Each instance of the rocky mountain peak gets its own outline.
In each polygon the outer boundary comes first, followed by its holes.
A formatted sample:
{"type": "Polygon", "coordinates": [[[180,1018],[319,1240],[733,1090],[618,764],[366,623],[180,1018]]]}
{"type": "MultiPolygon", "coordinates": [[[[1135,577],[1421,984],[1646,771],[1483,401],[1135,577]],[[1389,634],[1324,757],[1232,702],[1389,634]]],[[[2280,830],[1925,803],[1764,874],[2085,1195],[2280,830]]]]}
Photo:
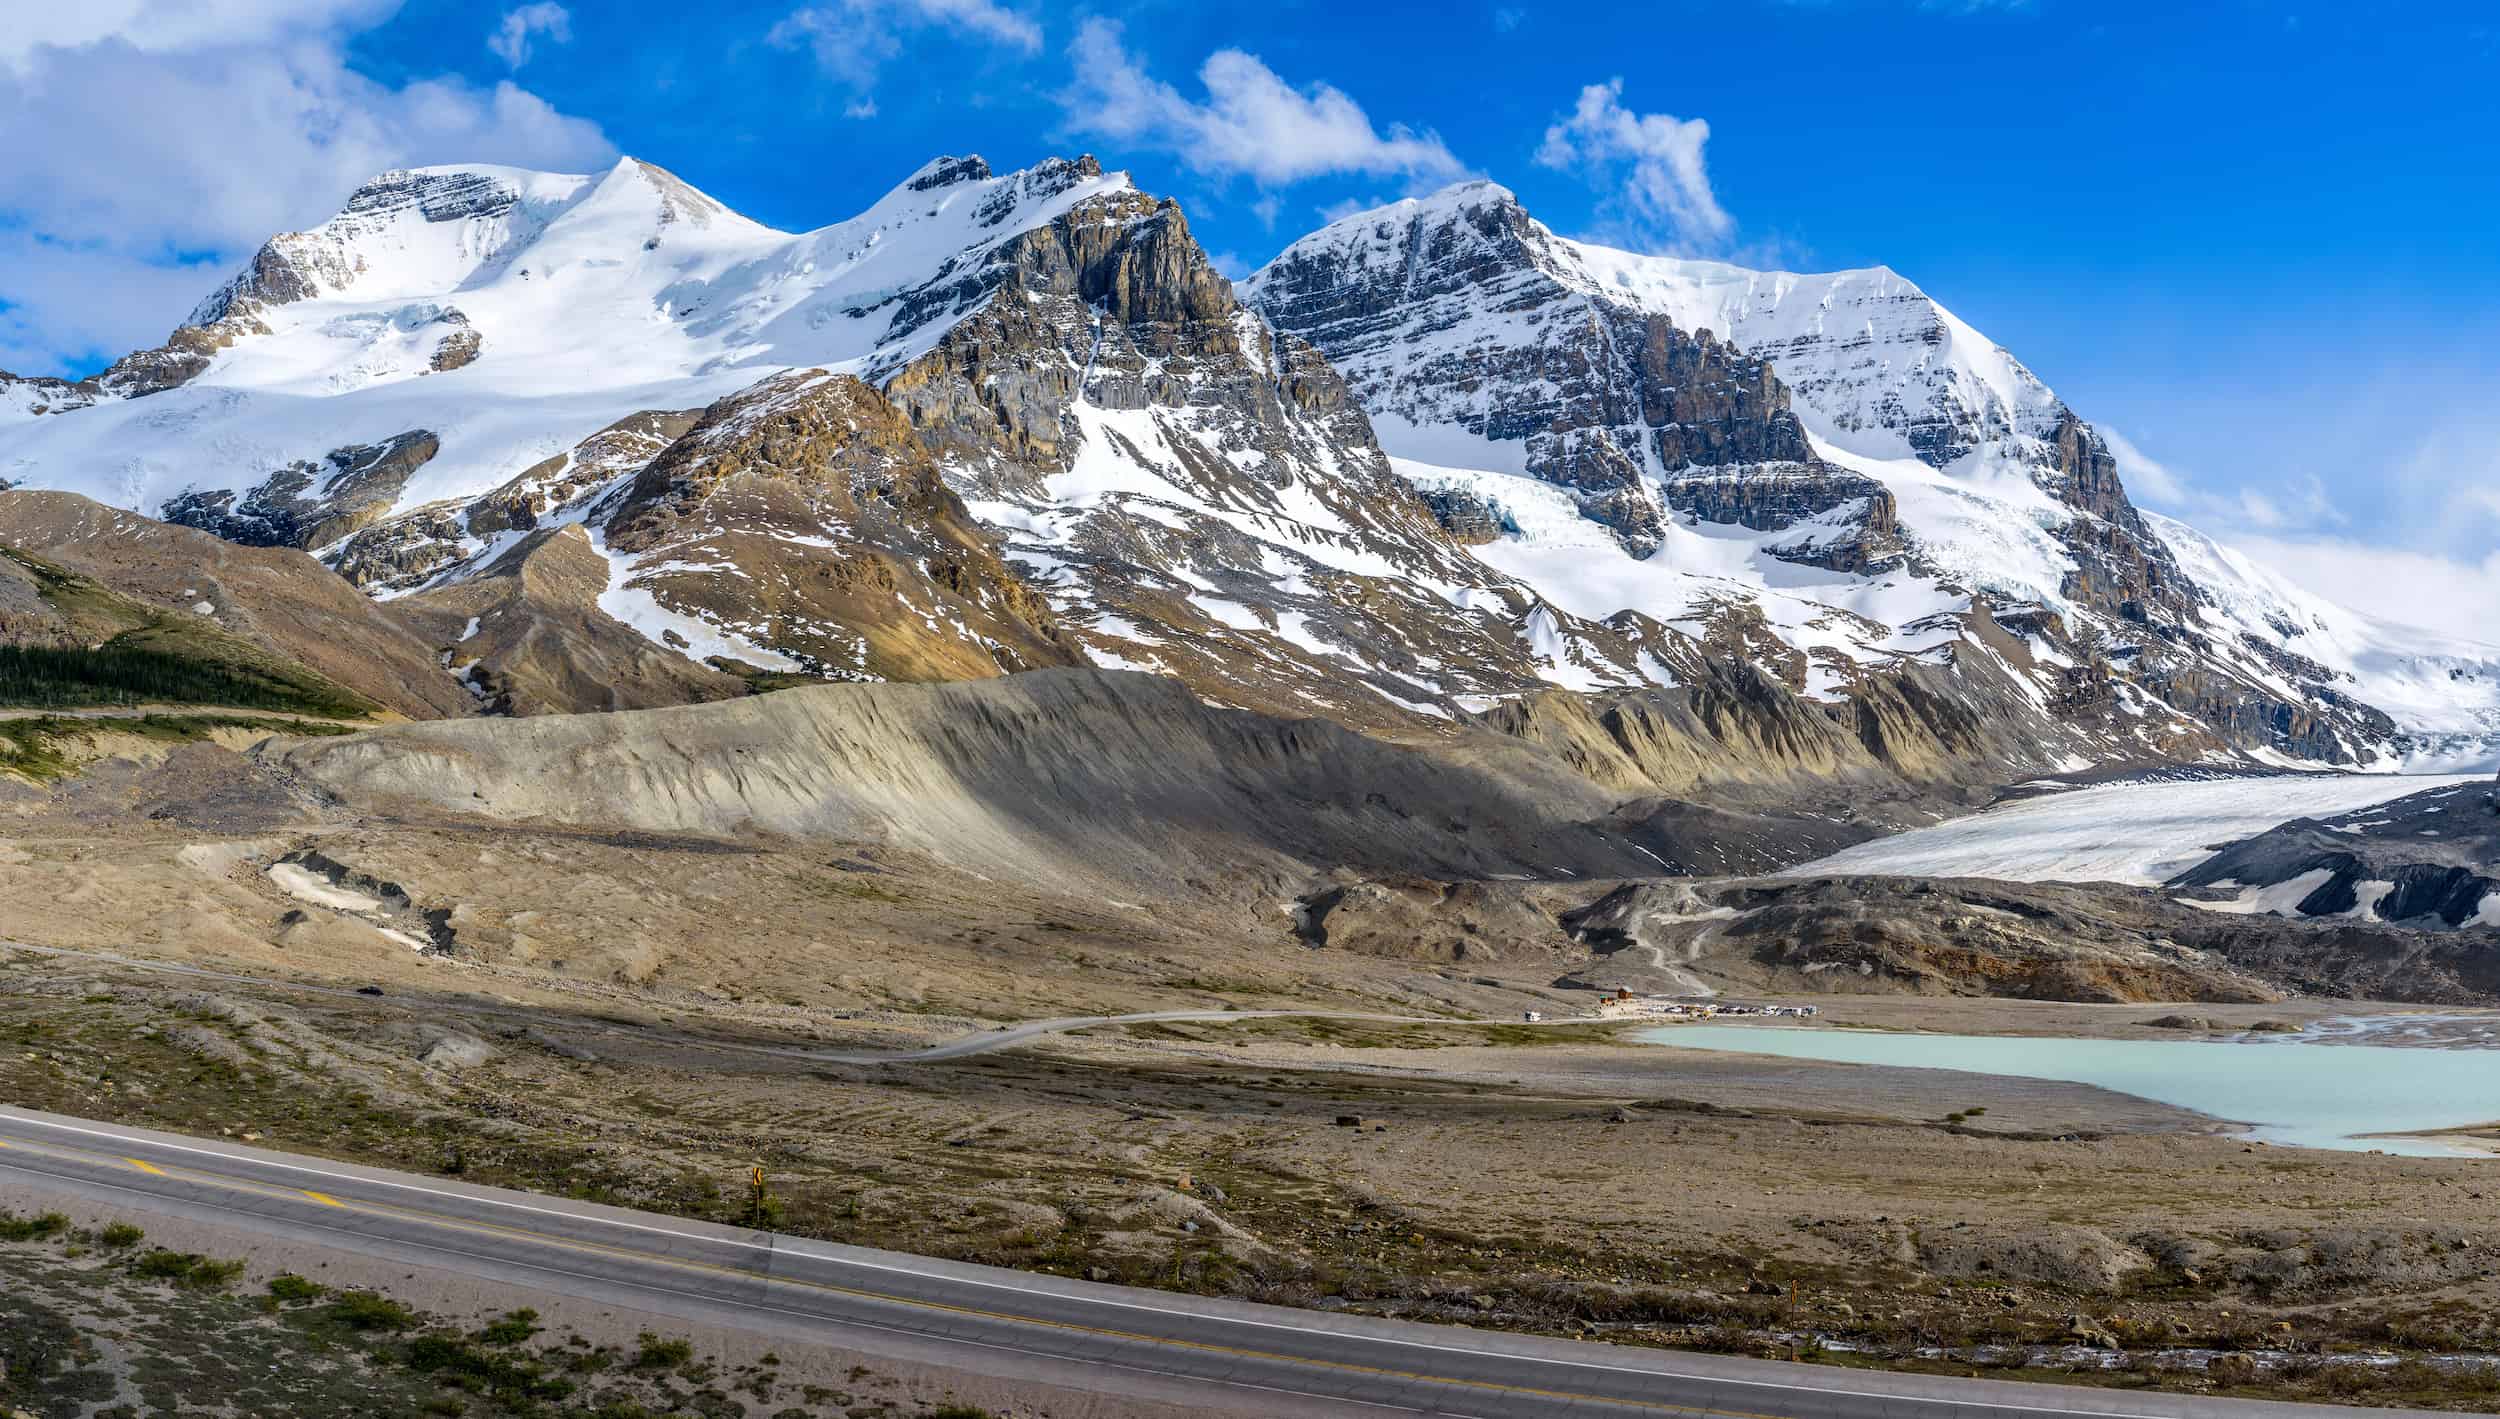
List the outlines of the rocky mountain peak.
{"type": "Polygon", "coordinates": [[[507,176],[492,169],[452,167],[388,170],[360,185],[344,202],[340,218],[384,218],[412,209],[422,220],[435,223],[504,215],[521,199],[520,187],[507,176]]]}
{"type": "MultiPolygon", "coordinates": [[[[1774,467],[1792,489],[1825,475],[1773,367],[1678,315],[1607,297],[1577,276],[1567,250],[1499,185],[1476,181],[1346,219],[1294,244],[1248,282],[1249,297],[1275,324],[1312,340],[1343,370],[1392,451],[1426,462],[1457,462],[1469,456],[1450,444],[1453,433],[1478,448],[1473,457],[1572,489],[1585,515],[1613,529],[1634,557],[1654,553],[1673,503],[1657,487],[1694,469],[1774,467]]],[[[1808,500],[1819,515],[1864,495],[1854,486],[1808,500]]]]}
{"type": "Polygon", "coordinates": [[[993,176],[990,166],[978,154],[964,157],[943,156],[932,160],[907,179],[904,186],[911,191],[927,191],[961,182],[986,180],[993,176]]]}
{"type": "Polygon", "coordinates": [[[1520,531],[1486,546],[1486,560],[1549,567],[1543,587],[1589,617],[1620,608],[1753,603],[1776,633],[1768,646],[1746,635],[1746,654],[1814,650],[1830,619],[1776,608],[1786,561],[1843,575],[1811,595],[1899,631],[1887,644],[1955,657],[1966,638],[1918,639],[1992,604],[2031,629],[2018,655],[2052,702],[2081,706],[2064,667],[2072,664],[2106,710],[2146,699],[2252,750],[2351,764],[2393,741],[2393,722],[2362,705],[2326,666],[2272,638],[2216,633],[2195,582],[2129,498],[2109,444],[2015,358],[1888,267],[1804,275],[1631,253],[1558,237],[1492,184],[1465,184],[1346,218],[1297,241],[1244,285],[1249,298],[1276,326],[1307,336],[1341,369],[1403,473],[1480,526],[1505,519],[1520,531]],[[1522,515],[1538,498],[1519,479],[1564,489],[1569,509],[1610,529],[1623,556],[1655,569],[1606,571],[1549,561],[1534,545],[1572,543],[1567,530],[1522,515]]]}

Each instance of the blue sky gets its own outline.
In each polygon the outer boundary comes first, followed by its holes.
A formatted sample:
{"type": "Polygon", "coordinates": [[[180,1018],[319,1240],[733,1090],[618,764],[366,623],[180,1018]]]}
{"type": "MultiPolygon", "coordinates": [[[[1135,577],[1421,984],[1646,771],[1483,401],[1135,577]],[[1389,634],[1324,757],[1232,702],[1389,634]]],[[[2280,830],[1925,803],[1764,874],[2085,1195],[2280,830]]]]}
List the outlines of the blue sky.
{"type": "Polygon", "coordinates": [[[2500,632],[2500,174],[2500,12],[2488,6],[1947,0],[1729,0],[1635,4],[1061,3],[1057,0],[399,0],[88,0],[46,10],[0,44],[0,341],[0,368],[73,373],[157,338],[266,234],[319,221],[366,171],[398,163],[488,159],[579,168],[628,152],[663,165],[759,220],[797,229],[850,215],[934,153],[978,151],[1002,168],[1083,149],[1182,199],[1207,246],[1244,271],[1332,212],[1478,174],[1505,182],[1558,231],[1632,246],[1810,269],[1888,263],[2014,351],[2084,414],[2138,449],[2138,493],[2375,610],[2439,599],[2466,614],[2411,617],[2500,632]]]}

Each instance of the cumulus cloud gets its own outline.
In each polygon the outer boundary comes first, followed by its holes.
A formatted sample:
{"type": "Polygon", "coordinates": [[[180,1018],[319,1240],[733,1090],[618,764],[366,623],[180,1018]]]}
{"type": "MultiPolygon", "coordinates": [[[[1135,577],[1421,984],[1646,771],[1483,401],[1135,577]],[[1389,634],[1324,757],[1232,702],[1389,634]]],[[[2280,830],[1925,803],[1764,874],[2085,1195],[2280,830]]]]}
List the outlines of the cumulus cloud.
{"type": "Polygon", "coordinates": [[[1461,176],[1467,170],[1436,135],[1393,124],[1383,133],[1351,97],[1324,82],[1296,89],[1255,56],[1233,48],[1211,54],[1198,72],[1205,98],[1193,99],[1149,74],[1141,60],[1126,49],[1119,24],[1098,18],[1084,22],[1070,48],[1075,80],[1059,97],[1069,129],[1136,147],[1151,147],[1172,153],[1192,169],[1213,176],[1243,175],[1266,187],[1282,186],[1325,175],[1355,173],[1435,182],[1461,176]]]}
{"type": "Polygon", "coordinates": [[[1707,122],[1660,113],[1640,114],[1622,105],[1623,79],[1585,86],[1570,114],[1547,128],[1535,159],[1540,166],[1581,175],[1594,188],[1610,192],[1644,237],[1677,245],[1711,247],[1723,245],[1734,230],[1734,220],[1715,198],[1703,153],[1711,132],[1707,122]]]}
{"type": "Polygon", "coordinates": [[[569,43],[571,39],[571,14],[565,7],[551,0],[537,0],[505,12],[496,31],[489,36],[488,47],[512,69],[517,70],[531,58],[535,41],[541,37],[551,43],[569,43]]]}
{"type": "Polygon", "coordinates": [[[0,230],[0,293],[0,370],[24,373],[89,373],[62,360],[64,352],[122,352],[159,341],[179,318],[229,274],[225,260],[140,257],[99,243],[68,245],[21,230],[0,230]]]}
{"type": "Polygon", "coordinates": [[[883,66],[900,55],[906,39],[922,31],[937,30],[1029,54],[1039,53],[1044,39],[1040,26],[1026,15],[989,0],[840,0],[836,3],[802,6],[774,24],[767,41],[782,48],[807,48],[825,73],[862,96],[875,87],[883,66]]]}
{"type": "Polygon", "coordinates": [[[40,49],[75,48],[116,39],[146,53],[179,52],[213,45],[237,47],[264,43],[309,31],[369,25],[387,18],[399,8],[400,0],[80,0],[69,4],[21,4],[0,29],[0,65],[22,70],[40,49]]]}
{"type": "Polygon", "coordinates": [[[575,170],[612,161],[613,149],[595,125],[566,115],[509,81],[481,87],[451,76],[387,85],[349,69],[334,24],[385,17],[390,6],[373,4],[250,5],[241,0],[168,0],[130,30],[50,28],[50,37],[0,67],[0,130],[18,138],[0,172],[0,225],[17,245],[0,264],[0,304],[6,304],[11,357],[42,372],[67,371],[160,339],[212,285],[199,268],[231,269],[271,234],[317,223],[357,184],[384,168],[472,160],[575,170]],[[198,15],[231,17],[252,43],[231,43],[198,15]],[[207,36],[185,47],[176,38],[194,32],[207,36]]]}

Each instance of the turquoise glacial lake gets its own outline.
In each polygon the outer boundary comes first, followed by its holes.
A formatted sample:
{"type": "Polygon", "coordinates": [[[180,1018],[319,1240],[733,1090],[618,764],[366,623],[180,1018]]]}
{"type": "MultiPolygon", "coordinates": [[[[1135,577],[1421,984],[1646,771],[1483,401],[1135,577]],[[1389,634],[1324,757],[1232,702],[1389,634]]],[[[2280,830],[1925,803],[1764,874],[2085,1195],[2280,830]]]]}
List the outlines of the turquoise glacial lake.
{"type": "Polygon", "coordinates": [[[2247,1137],[2281,1145],[2436,1156],[2491,1156],[2482,1149],[2435,1139],[2368,1136],[2443,1129],[2500,1121],[2500,1049],[2401,1047],[2328,1041],[2371,1037],[2368,1028],[2315,1029],[2301,1036],[2179,1041],[1938,1035],[1803,1027],[1698,1024],[1660,1027],[1635,1036],[1645,1042],[1694,1049],[2084,1083],[2249,1125],[2247,1137]]]}

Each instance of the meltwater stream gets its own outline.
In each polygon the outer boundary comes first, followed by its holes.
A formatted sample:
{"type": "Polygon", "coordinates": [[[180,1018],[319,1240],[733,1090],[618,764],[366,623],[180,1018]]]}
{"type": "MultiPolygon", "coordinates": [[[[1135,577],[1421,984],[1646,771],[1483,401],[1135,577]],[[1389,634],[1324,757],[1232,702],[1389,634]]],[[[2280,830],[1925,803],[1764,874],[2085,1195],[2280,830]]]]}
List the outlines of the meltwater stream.
{"type": "Polygon", "coordinates": [[[1642,1042],[1688,1048],[2085,1083],[2250,1125],[2247,1136],[2283,1145],[2433,1156],[2489,1156],[2484,1150],[2430,1138],[2373,1136],[2455,1128],[2500,1120],[2500,1049],[2399,1047],[2331,1042],[2332,1026],[2307,1036],[2225,1041],[2185,1041],[1941,1035],[1776,1026],[1680,1025],[1641,1032],[1642,1042]]]}

